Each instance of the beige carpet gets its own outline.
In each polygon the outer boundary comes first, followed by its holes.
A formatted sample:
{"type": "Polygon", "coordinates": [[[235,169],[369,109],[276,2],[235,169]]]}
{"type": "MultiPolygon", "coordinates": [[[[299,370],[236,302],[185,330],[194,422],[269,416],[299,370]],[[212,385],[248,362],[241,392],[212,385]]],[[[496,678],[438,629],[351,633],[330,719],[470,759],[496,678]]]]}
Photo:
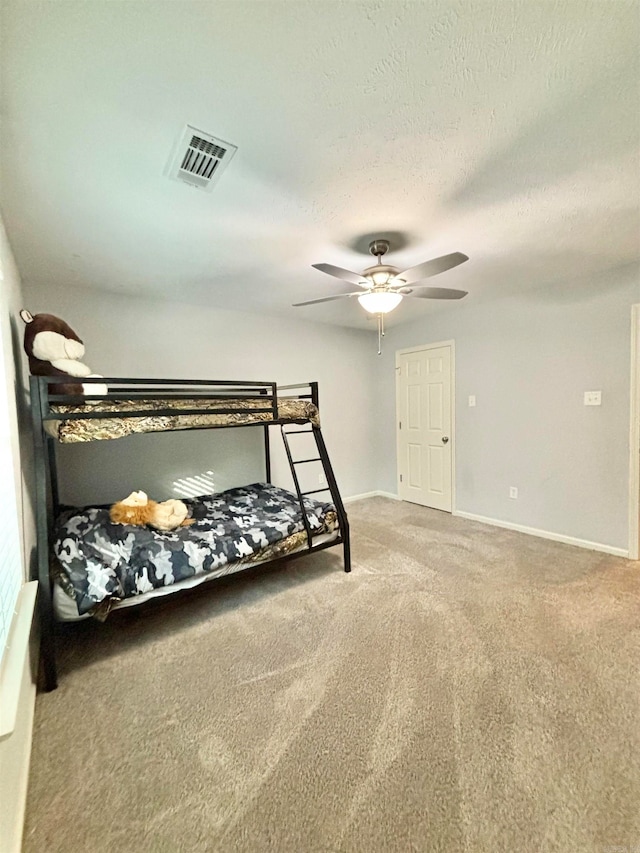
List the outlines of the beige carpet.
{"type": "Polygon", "coordinates": [[[355,571],[343,574],[339,549],[225,581],[159,605],[113,615],[106,624],[85,624],[62,638],[60,689],[38,699],[24,849],[29,853],[227,851],[314,853],[318,851],[566,852],[640,850],[640,564],[470,522],[408,504],[377,498],[350,505],[355,571]]]}

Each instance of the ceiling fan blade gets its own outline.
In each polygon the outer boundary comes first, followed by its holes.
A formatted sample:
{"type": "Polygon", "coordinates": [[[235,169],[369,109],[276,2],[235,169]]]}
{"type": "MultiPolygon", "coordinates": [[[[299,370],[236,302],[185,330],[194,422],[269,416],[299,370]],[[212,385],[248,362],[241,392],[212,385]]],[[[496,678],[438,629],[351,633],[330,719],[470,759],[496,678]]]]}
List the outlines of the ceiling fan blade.
{"type": "Polygon", "coordinates": [[[312,267],[322,272],[349,282],[366,288],[370,288],[370,284],[363,276],[345,269],[328,264],[320,263],[322,264],[312,264],[312,267]]]}
{"type": "Polygon", "coordinates": [[[294,303],[292,307],[298,307],[321,303],[331,301],[342,298],[346,297],[350,297],[360,295],[360,292],[345,292],[347,293],[338,294],[330,296],[307,301],[299,303],[294,303]]]}
{"type": "Polygon", "coordinates": [[[391,281],[392,284],[400,280],[408,284],[439,274],[461,264],[469,259],[464,253],[456,252],[433,259],[422,263],[397,274],[391,281]]]}
{"type": "Polygon", "coordinates": [[[431,287],[424,285],[419,285],[415,288],[407,288],[407,292],[400,291],[403,295],[426,299],[432,299],[455,300],[461,299],[466,296],[468,292],[461,290],[431,287]]]}

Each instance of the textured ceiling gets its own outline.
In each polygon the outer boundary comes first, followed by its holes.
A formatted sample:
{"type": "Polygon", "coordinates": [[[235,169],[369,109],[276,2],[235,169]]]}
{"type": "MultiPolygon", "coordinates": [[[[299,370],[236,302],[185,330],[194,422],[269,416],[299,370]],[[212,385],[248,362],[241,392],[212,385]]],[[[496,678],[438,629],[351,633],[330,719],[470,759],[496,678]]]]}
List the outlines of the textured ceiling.
{"type": "MultiPolygon", "coordinates": [[[[434,285],[466,289],[471,301],[568,280],[578,289],[590,273],[604,273],[639,259],[640,5],[626,2],[512,2],[242,2],[32,2],[4,0],[2,27],[2,210],[19,267],[26,283],[43,287],[53,283],[143,294],[370,328],[355,299],[295,310],[289,303],[330,294],[339,283],[310,267],[321,261],[359,270],[367,266],[366,237],[392,233],[399,248],[388,260],[403,268],[446,252],[463,251],[471,261],[431,281],[434,285]],[[211,195],[195,190],[162,175],[176,140],[187,122],[237,145],[238,152],[211,195]]],[[[399,323],[442,305],[408,298],[388,319],[399,323]]]]}

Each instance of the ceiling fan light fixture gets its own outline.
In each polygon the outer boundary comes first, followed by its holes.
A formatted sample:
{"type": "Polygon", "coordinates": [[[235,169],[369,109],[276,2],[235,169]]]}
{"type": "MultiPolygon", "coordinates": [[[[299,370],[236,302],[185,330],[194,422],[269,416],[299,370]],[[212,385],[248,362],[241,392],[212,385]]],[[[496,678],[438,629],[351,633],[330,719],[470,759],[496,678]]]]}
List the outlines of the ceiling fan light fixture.
{"type": "Polygon", "coordinates": [[[467,291],[429,287],[420,283],[425,279],[440,274],[469,260],[468,256],[460,252],[454,252],[447,255],[429,260],[401,272],[394,266],[382,263],[382,259],[389,249],[389,241],[381,238],[372,241],[369,245],[369,252],[377,258],[377,263],[359,273],[324,263],[311,265],[317,270],[365,289],[364,292],[344,287],[342,292],[294,304],[298,307],[327,302],[357,296],[360,304],[369,313],[377,316],[379,343],[378,352],[384,332],[384,315],[395,309],[400,303],[404,295],[425,299],[459,299],[467,295],[467,291]]]}
{"type": "Polygon", "coordinates": [[[382,291],[373,291],[371,292],[362,294],[358,296],[358,301],[367,312],[374,314],[383,314],[388,313],[397,307],[403,299],[402,294],[396,292],[382,291]]]}
{"type": "Polygon", "coordinates": [[[387,285],[391,277],[389,273],[385,269],[381,269],[383,270],[371,272],[369,276],[375,286],[382,286],[387,285]]]}

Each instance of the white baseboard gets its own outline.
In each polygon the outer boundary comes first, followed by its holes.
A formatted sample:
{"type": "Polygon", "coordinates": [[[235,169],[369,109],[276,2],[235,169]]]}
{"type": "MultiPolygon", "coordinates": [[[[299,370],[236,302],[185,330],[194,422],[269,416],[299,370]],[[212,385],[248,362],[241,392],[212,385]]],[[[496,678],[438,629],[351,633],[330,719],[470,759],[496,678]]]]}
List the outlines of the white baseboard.
{"type": "MultiPolygon", "coordinates": [[[[586,549],[605,553],[629,559],[629,550],[573,537],[544,530],[484,516],[459,510],[453,510],[452,515],[466,519],[519,532],[530,535],[586,549]]],[[[372,497],[383,497],[395,500],[401,500],[397,494],[379,490],[369,492],[344,498],[344,504],[372,497]]]]}
{"type": "Polygon", "coordinates": [[[625,558],[629,557],[628,550],[607,545],[547,531],[514,523],[491,518],[463,511],[455,510],[453,515],[470,520],[515,531],[534,536],[608,554],[625,558]]]}
{"type": "Polygon", "coordinates": [[[379,496],[379,492],[375,491],[370,491],[372,492],[363,493],[343,498],[343,503],[347,504],[353,502],[368,498],[379,496]]]}
{"type": "Polygon", "coordinates": [[[379,490],[369,492],[355,495],[344,498],[343,499],[344,504],[364,499],[374,497],[383,497],[396,500],[400,500],[397,494],[379,490]]]}

